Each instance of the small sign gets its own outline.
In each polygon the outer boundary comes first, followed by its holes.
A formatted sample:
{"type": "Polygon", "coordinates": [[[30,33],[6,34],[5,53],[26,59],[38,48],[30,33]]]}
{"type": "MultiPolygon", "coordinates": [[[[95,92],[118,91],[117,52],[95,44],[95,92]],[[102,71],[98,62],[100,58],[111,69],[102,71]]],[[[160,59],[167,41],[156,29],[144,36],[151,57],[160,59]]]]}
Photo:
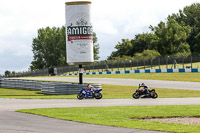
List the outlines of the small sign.
{"type": "Polygon", "coordinates": [[[84,73],[84,68],[79,68],[79,73],[84,73]]]}
{"type": "Polygon", "coordinates": [[[54,74],[57,75],[57,68],[54,68],[54,74]]]}

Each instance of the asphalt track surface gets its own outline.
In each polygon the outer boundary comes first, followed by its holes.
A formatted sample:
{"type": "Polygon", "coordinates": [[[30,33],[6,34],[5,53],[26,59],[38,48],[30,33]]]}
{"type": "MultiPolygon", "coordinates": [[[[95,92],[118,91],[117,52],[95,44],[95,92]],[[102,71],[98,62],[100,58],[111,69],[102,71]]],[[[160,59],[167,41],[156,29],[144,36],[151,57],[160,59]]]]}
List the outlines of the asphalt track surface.
{"type": "MultiPolygon", "coordinates": [[[[87,133],[162,133],[155,131],[150,131],[135,129],[116,127],[104,126],[88,124],[77,122],[68,121],[56,119],[40,116],[15,112],[13,111],[20,109],[40,108],[61,107],[86,107],[109,106],[137,106],[148,105],[146,106],[155,105],[200,105],[200,97],[198,98],[168,98],[146,99],[100,99],[102,100],[88,99],[81,100],[73,99],[48,99],[50,100],[42,99],[0,99],[0,133],[80,133],[78,132],[87,133]]],[[[144,82],[148,85],[155,85],[156,88],[163,88],[159,87],[151,81],[147,82],[143,80],[136,80],[114,79],[88,79],[84,78],[84,82],[90,82],[109,84],[128,85],[132,85],[137,86],[139,83],[144,82]]],[[[192,83],[188,82],[184,83],[174,82],[171,89],[190,89],[199,90],[199,88],[191,88],[192,83]],[[185,87],[188,83],[190,87],[185,87]]],[[[61,77],[63,78],[51,77],[46,78],[38,79],[36,80],[43,80],[64,81],[77,82],[78,78],[69,78],[61,77]]],[[[165,88],[170,88],[168,83],[168,87],[162,87],[165,88]]]]}
{"type": "Polygon", "coordinates": [[[13,111],[20,109],[40,108],[63,107],[95,107],[100,106],[98,107],[105,106],[126,106],[159,105],[191,105],[200,104],[200,97],[198,98],[168,98],[146,99],[101,99],[102,100],[88,99],[81,100],[73,99],[28,99],[0,99],[0,133],[80,133],[78,132],[87,133],[162,133],[157,131],[150,131],[135,129],[116,127],[105,126],[88,124],[84,123],[68,121],[56,119],[40,116],[15,112],[13,111]]]}
{"type": "MultiPolygon", "coordinates": [[[[83,78],[83,83],[97,83],[104,84],[121,85],[138,86],[139,84],[144,83],[148,86],[154,88],[161,88],[176,89],[193,90],[199,90],[200,92],[200,83],[198,82],[192,82],[174,81],[170,81],[156,80],[152,80],[134,79],[129,79],[111,78],[83,78]]],[[[79,78],[77,77],[25,77],[22,79],[30,79],[43,80],[54,81],[79,82],[79,78]]]]}

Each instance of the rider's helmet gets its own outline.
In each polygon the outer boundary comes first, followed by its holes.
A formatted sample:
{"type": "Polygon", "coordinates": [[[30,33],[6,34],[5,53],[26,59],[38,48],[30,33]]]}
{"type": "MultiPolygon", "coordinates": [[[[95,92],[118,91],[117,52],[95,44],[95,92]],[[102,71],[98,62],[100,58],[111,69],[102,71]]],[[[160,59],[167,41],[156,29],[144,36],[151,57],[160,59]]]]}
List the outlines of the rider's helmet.
{"type": "Polygon", "coordinates": [[[92,88],[92,85],[90,84],[87,85],[88,88],[92,88]]]}
{"type": "Polygon", "coordinates": [[[145,86],[144,82],[143,84],[142,82],[141,86],[145,86]]]}

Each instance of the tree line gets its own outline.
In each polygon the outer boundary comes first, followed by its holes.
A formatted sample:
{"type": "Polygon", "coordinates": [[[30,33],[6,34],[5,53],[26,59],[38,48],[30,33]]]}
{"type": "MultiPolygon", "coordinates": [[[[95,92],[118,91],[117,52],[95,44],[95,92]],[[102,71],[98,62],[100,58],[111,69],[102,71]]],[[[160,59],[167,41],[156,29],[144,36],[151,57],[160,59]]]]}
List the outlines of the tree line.
{"type": "Polygon", "coordinates": [[[135,35],[134,39],[128,40],[130,39],[124,39],[115,46],[116,51],[112,52],[108,59],[116,59],[125,57],[125,58],[129,57],[138,58],[144,57],[149,58],[154,58],[158,56],[186,57],[191,54],[196,55],[200,54],[200,5],[199,3],[195,3],[193,4],[185,7],[177,13],[174,13],[166,18],[166,22],[162,21],[156,26],[149,25],[150,32],[135,35]]]}

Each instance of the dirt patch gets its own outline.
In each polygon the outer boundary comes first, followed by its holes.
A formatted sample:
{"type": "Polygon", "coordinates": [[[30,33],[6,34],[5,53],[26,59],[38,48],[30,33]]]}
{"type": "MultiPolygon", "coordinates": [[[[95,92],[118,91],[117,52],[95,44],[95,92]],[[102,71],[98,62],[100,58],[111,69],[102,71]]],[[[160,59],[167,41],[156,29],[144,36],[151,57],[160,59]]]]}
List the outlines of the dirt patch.
{"type": "Polygon", "coordinates": [[[141,118],[141,120],[150,121],[157,121],[161,122],[176,123],[184,124],[193,125],[200,125],[200,117],[177,117],[173,118],[148,118],[144,119],[146,118],[141,118]]]}

